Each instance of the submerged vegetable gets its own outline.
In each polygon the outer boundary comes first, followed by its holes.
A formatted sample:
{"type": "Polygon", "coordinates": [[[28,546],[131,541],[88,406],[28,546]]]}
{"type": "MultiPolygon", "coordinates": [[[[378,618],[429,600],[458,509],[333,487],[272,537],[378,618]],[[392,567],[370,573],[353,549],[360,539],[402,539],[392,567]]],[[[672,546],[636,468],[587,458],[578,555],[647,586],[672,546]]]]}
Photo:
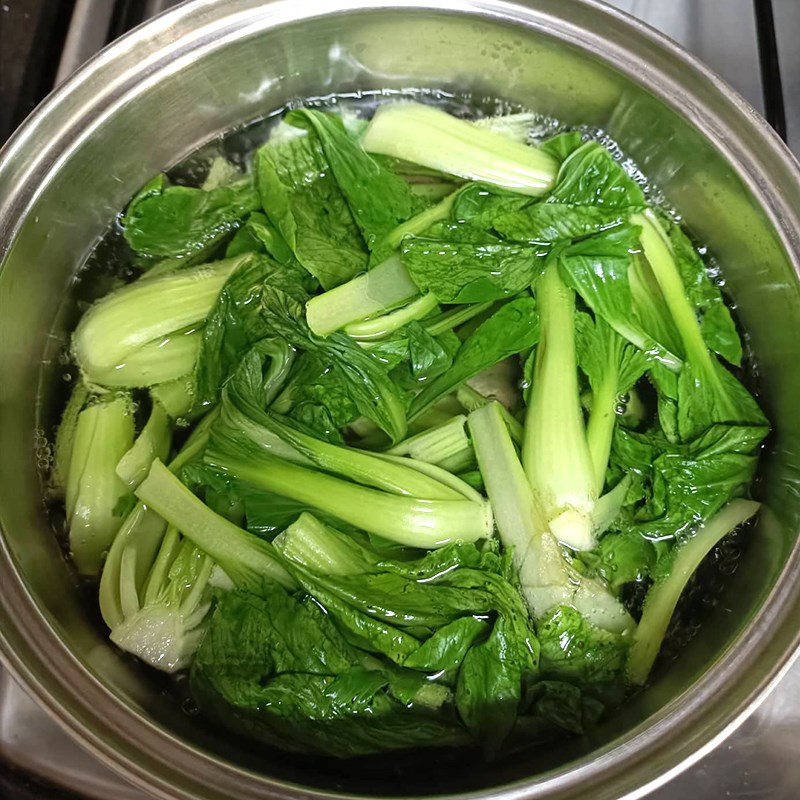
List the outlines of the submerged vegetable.
{"type": "Polygon", "coordinates": [[[118,476],[129,489],[134,490],[145,477],[153,461],[157,458],[163,460],[168,456],[171,439],[171,432],[169,420],[166,412],[158,402],[154,400],[150,415],[147,422],[129,450],[123,456],[117,464],[116,471],[118,476]]]}
{"type": "Polygon", "coordinates": [[[82,381],[78,381],[71,392],[69,400],[62,414],[56,435],[52,481],[53,488],[60,494],[65,493],[68,478],[78,419],[83,408],[90,396],[89,390],[82,381]]]}
{"type": "Polygon", "coordinates": [[[646,681],[666,633],[668,624],[682,592],[691,577],[704,558],[722,538],[752,517],[758,510],[759,504],[752,501],[735,500],[700,528],[691,539],[679,546],[674,554],[669,575],[652,586],[645,601],[641,620],[635,634],[628,665],[628,676],[634,684],[642,684],[646,681]]]}
{"type": "Polygon", "coordinates": [[[120,503],[129,494],[129,489],[116,473],[117,464],[133,443],[134,432],[133,415],[130,399],[125,395],[106,402],[99,401],[82,410],[77,418],[66,486],[66,506],[70,535],[70,551],[75,564],[81,574],[94,575],[99,572],[103,558],[123,520],[124,512],[120,512],[120,503]]]}
{"type": "Polygon", "coordinates": [[[399,258],[395,256],[388,259],[365,274],[354,278],[347,283],[312,298],[308,301],[306,311],[308,325],[317,335],[326,335],[349,324],[388,312],[411,299],[419,292],[399,258]]]}
{"type": "Polygon", "coordinates": [[[436,108],[416,103],[399,103],[380,107],[363,136],[363,145],[368,151],[396,157],[443,172],[474,180],[483,180],[526,195],[542,195],[552,184],[557,167],[551,156],[532,147],[521,144],[483,127],[476,126],[467,121],[459,120],[436,108]]]}
{"type": "Polygon", "coordinates": [[[585,132],[564,131],[543,142],[538,117],[523,113],[471,122],[416,102],[382,104],[370,121],[313,108],[294,108],[255,154],[249,174],[217,157],[200,187],[180,186],[159,175],[132,200],[121,221],[140,276],[92,304],[73,333],[71,353],[81,373],[58,428],[51,486],[55,497],[65,496],[73,561],[82,575],[100,576],[99,608],[115,645],[165,673],[189,670],[191,692],[201,711],[230,731],[294,752],[343,757],[420,747],[478,746],[488,758],[554,737],[583,734],[649,679],[683,589],[708,553],[759,508],[748,496],[768,422],[739,379],[743,348],[724,298],[692,244],[608,149],[585,132]]]}
{"type": "Polygon", "coordinates": [[[617,633],[630,631],[634,623],[624,608],[602,582],[583,576],[573,567],[570,557],[561,550],[538,495],[532,488],[519,460],[496,402],[479,409],[470,415],[469,420],[478,462],[495,515],[498,532],[504,545],[512,550],[523,593],[535,619],[540,619],[557,607],[570,606],[583,615],[591,625],[617,633]]]}
{"type": "Polygon", "coordinates": [[[251,256],[237,258],[172,272],[156,278],[141,279],[114,292],[94,304],[82,318],[73,336],[73,353],[86,381],[102,385],[131,387],[152,385],[183,376],[192,370],[200,347],[199,331],[229,276],[251,256]]]}
{"type": "Polygon", "coordinates": [[[141,604],[134,598],[131,606],[125,609],[125,618],[111,630],[110,638],[118,647],[137,656],[150,665],[167,672],[172,672],[188,667],[204,633],[204,621],[211,607],[210,579],[214,565],[209,556],[182,538],[173,526],[166,533],[147,581],[141,604]]]}
{"type": "Polygon", "coordinates": [[[523,458],[527,475],[541,505],[548,525],[558,539],[576,549],[591,549],[594,540],[591,517],[598,494],[579,396],[574,324],[575,307],[573,294],[560,280],[556,264],[552,264],[545,273],[537,293],[542,321],[542,335],[537,349],[531,396],[527,412],[523,458]]]}

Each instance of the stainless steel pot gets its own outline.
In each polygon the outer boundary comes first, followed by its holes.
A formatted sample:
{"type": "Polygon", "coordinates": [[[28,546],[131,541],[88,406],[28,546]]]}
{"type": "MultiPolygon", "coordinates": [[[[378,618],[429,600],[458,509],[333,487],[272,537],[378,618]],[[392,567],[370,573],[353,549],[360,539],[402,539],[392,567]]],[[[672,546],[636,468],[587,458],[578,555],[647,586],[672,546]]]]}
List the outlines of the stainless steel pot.
{"type": "Polygon", "coordinates": [[[586,0],[535,0],[519,5],[498,0],[278,0],[195,0],[138,29],[107,49],[47,99],[8,144],[0,157],[0,468],[0,616],[3,660],[48,710],[84,744],[127,778],[162,798],[239,798],[449,794],[514,798],[635,798],[692,762],[734,728],[781,674],[798,644],[800,624],[800,547],[796,542],[800,509],[800,319],[798,267],[800,260],[800,170],[762,119],[709,71],[665,38],[618,13],[586,0]],[[775,426],[761,491],[768,504],[741,564],[705,626],[676,664],[592,737],[494,765],[449,760],[397,757],[348,766],[249,749],[186,714],[153,675],[113,650],[73,581],[47,522],[36,464],[40,428],[53,418],[46,399],[56,370],[52,362],[71,320],[58,312],[84,255],[143,180],[222,132],[278,107],[289,98],[375,88],[408,87],[468,90],[520,102],[566,121],[603,126],[659,185],[719,261],[760,365],[762,400],[775,426]]]}

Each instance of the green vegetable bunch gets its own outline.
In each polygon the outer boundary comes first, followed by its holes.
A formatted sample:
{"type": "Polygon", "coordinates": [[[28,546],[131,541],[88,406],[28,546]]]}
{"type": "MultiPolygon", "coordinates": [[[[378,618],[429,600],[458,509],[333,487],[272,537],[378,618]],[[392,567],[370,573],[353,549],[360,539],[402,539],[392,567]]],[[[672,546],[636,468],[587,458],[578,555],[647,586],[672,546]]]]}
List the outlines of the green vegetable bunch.
{"type": "Polygon", "coordinates": [[[573,131],[529,144],[526,114],[471,122],[416,102],[382,105],[368,123],[313,109],[293,110],[254,156],[249,174],[217,159],[199,189],[154,178],[131,202],[121,222],[141,275],[90,306],[72,336],[72,355],[81,375],[58,428],[52,486],[65,497],[73,562],[82,575],[100,577],[99,604],[114,644],[167,673],[188,669],[199,708],[219,723],[282,749],[344,757],[414,747],[480,746],[487,755],[552,736],[582,732],[649,677],[685,586],[719,541],[754,515],[759,505],[747,497],[769,423],[741,381],[742,345],[724,298],[686,235],[600,142],[573,131]]]}

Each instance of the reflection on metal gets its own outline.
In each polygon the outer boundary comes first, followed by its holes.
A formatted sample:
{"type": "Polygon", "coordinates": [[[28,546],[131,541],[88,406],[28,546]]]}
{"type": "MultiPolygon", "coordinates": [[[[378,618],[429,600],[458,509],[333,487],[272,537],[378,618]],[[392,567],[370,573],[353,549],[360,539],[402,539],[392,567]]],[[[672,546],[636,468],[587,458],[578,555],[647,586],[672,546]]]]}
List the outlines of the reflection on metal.
{"type": "Polygon", "coordinates": [[[148,19],[164,11],[177,4],[181,0],[146,0],[143,16],[143,19],[148,19]]]}
{"type": "Polygon", "coordinates": [[[648,796],[648,800],[682,800],[686,798],[701,800],[794,800],[800,796],[800,767],[797,756],[797,743],[800,739],[800,664],[796,664],[792,670],[753,715],[725,742],[691,769],[661,789],[648,796]]]}
{"type": "Polygon", "coordinates": [[[145,795],[122,781],[112,772],[84,750],[43,712],[40,708],[10,677],[6,671],[0,671],[0,759],[40,779],[71,790],[87,800],[147,800],[145,795]]]}
{"type": "MultiPolygon", "coordinates": [[[[797,664],[770,696],[730,738],[692,768],[659,790],[647,796],[647,800],[720,800],[794,800],[800,796],[800,767],[797,762],[796,744],[800,736],[800,664],[797,664]]],[[[0,673],[0,757],[29,773],[79,792],[88,800],[153,800],[149,796],[130,786],[82,749],[65,733],[4,673],[0,673]]]]}
{"type": "MultiPolygon", "coordinates": [[[[638,18],[664,33],[698,57],[719,74],[759,111],[763,111],[763,101],[753,0],[631,0],[606,0],[609,4],[638,18]]],[[[796,0],[785,0],[786,5],[796,4],[796,0]]]]}
{"type": "Polygon", "coordinates": [[[108,32],[114,10],[114,3],[107,0],[77,0],[75,5],[55,79],[55,85],[58,86],[82,64],[103,47],[108,42],[108,32]]]}

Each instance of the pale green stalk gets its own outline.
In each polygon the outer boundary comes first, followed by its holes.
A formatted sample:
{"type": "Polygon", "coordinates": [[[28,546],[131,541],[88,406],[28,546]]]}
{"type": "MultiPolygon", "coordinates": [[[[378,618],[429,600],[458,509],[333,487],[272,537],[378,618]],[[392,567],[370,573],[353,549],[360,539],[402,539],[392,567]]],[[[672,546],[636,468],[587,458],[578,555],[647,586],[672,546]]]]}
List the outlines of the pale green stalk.
{"type": "Polygon", "coordinates": [[[294,581],[275,557],[268,543],[240,528],[213,511],[201,501],[162,463],[158,460],[153,463],[149,475],[136,490],[137,496],[149,507],[153,509],[170,524],[181,530],[182,534],[222,567],[235,583],[242,586],[256,588],[262,579],[271,579],[289,588],[294,587],[294,581]]]}
{"type": "MultiPolygon", "coordinates": [[[[129,372],[133,361],[139,369],[145,365],[140,354],[141,348],[179,347],[186,342],[172,345],[163,344],[178,332],[194,329],[201,325],[213,307],[228,277],[250,256],[246,255],[231,259],[180,270],[147,280],[140,280],[123,287],[94,303],[82,318],[73,335],[72,344],[74,355],[88,382],[106,383],[126,365],[129,372]]],[[[188,368],[168,376],[150,375],[146,379],[154,383],[174,378],[191,371],[192,363],[188,368]]],[[[124,385],[146,385],[142,380],[124,385]]],[[[154,357],[159,354],[149,350],[146,354],[154,357]]],[[[122,385],[119,381],[109,385],[122,385]]]]}
{"type": "Polygon", "coordinates": [[[689,580],[703,560],[722,538],[752,517],[760,507],[760,503],[741,499],[732,501],[710,520],[700,527],[696,534],[678,548],[668,577],[654,583],[646,597],[640,622],[635,634],[628,661],[628,677],[633,684],[641,685],[646,682],[660,649],[676,606],[689,580]]]}
{"type": "Polygon", "coordinates": [[[413,321],[423,319],[438,307],[438,301],[434,295],[428,294],[419,297],[399,309],[384,315],[370,319],[346,325],[344,331],[352,338],[362,343],[367,344],[372,341],[383,339],[413,321]]]}
{"type": "Polygon", "coordinates": [[[562,542],[576,549],[592,549],[594,542],[591,520],[592,509],[597,496],[593,464],[587,441],[579,391],[574,326],[574,293],[560,279],[557,266],[554,262],[547,269],[539,285],[538,297],[541,317],[541,339],[537,348],[533,383],[525,424],[525,437],[522,454],[525,471],[543,509],[552,533],[562,542]]]}
{"type": "Polygon", "coordinates": [[[256,461],[230,457],[209,451],[206,455],[207,462],[260,490],[278,494],[319,509],[361,529],[404,545],[432,549],[457,540],[470,541],[490,537],[492,533],[492,516],[488,503],[460,499],[432,500],[398,495],[363,486],[270,457],[264,457],[256,461]]]}
{"type": "Polygon", "coordinates": [[[116,467],[116,474],[131,491],[144,479],[153,461],[157,458],[164,460],[168,457],[171,441],[171,426],[169,418],[166,412],[158,403],[154,402],[147,422],[129,450],[122,457],[116,467]]]}
{"type": "Polygon", "coordinates": [[[335,288],[311,298],[306,305],[306,320],[311,330],[318,335],[324,336],[349,324],[388,312],[407,302],[419,294],[419,290],[398,256],[394,255],[367,272],[335,288]]]}
{"type": "Polygon", "coordinates": [[[362,144],[365,150],[401,159],[449,174],[497,185],[525,195],[537,196],[545,193],[554,183],[559,165],[551,156],[535,147],[525,145],[491,130],[457,118],[437,108],[413,102],[399,102],[382,106],[378,109],[362,137],[362,144]]]}

